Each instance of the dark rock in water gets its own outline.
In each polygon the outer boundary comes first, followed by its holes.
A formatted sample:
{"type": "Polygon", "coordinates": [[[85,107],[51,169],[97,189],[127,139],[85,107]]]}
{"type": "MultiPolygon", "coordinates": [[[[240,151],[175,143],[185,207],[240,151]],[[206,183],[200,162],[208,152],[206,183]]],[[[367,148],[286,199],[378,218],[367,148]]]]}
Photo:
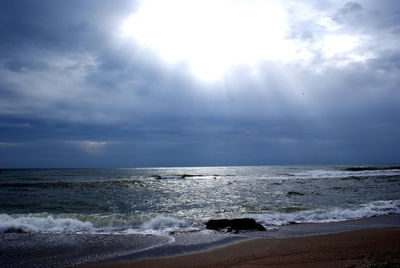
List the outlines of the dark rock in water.
{"type": "Polygon", "coordinates": [[[241,218],[237,219],[225,219],[209,220],[206,224],[206,228],[209,229],[220,231],[235,232],[235,233],[241,230],[251,230],[266,231],[265,227],[258,223],[253,219],[249,218],[241,218]]]}
{"type": "Polygon", "coordinates": [[[159,180],[163,178],[159,175],[154,175],[151,177],[155,177],[154,178],[159,180]]]}
{"type": "Polygon", "coordinates": [[[188,174],[184,174],[180,176],[182,179],[194,177],[203,177],[206,175],[200,175],[188,174]]]}
{"type": "Polygon", "coordinates": [[[345,168],[345,171],[371,171],[378,170],[378,168],[374,167],[348,167],[350,168],[345,168]]]}
{"type": "Polygon", "coordinates": [[[299,192],[291,191],[286,194],[288,195],[296,195],[303,196],[304,194],[299,192]]]}
{"type": "Polygon", "coordinates": [[[21,228],[9,228],[5,230],[4,233],[27,233],[26,231],[21,228]]]}

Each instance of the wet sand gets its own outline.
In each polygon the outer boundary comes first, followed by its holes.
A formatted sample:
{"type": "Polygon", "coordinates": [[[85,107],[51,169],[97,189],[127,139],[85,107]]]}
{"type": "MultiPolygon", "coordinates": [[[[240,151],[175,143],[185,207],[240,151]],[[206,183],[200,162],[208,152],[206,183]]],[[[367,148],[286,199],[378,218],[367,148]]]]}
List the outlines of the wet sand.
{"type": "Polygon", "coordinates": [[[128,267],[266,267],[371,267],[400,267],[400,228],[387,228],[360,230],[329,234],[289,238],[256,238],[205,251],[170,257],[143,259],[127,262],[88,265],[83,267],[123,268],[128,267]]]}

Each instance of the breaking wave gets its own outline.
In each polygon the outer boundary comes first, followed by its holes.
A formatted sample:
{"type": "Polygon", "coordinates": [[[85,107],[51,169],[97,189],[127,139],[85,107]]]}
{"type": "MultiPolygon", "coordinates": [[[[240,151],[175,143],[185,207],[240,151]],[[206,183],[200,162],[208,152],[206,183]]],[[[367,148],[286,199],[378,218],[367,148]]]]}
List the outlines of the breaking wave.
{"type": "MultiPolygon", "coordinates": [[[[184,219],[161,215],[157,215],[153,217],[146,217],[134,215],[115,214],[109,215],[103,215],[57,214],[40,213],[36,214],[18,214],[12,215],[4,214],[0,214],[0,233],[21,232],[67,233],[167,233],[179,231],[191,231],[200,230],[199,223],[192,223],[184,219]]],[[[375,201],[348,208],[316,209],[311,210],[303,209],[294,209],[275,211],[277,212],[270,211],[260,214],[249,214],[245,216],[254,218],[266,226],[277,226],[295,223],[320,223],[337,222],[341,221],[393,214],[400,214],[400,200],[392,201],[375,201]]]]}
{"type": "Polygon", "coordinates": [[[187,226],[186,220],[178,219],[171,217],[162,216],[158,216],[143,224],[142,223],[142,227],[145,229],[161,229],[178,227],[182,227],[187,226]]]}
{"type": "Polygon", "coordinates": [[[47,217],[41,217],[38,215],[25,215],[13,216],[5,214],[0,214],[0,233],[17,232],[53,232],[57,233],[62,232],[86,232],[90,233],[96,231],[91,222],[84,222],[77,219],[69,218],[55,218],[49,214],[47,217]]]}
{"type": "Polygon", "coordinates": [[[289,213],[274,212],[265,214],[250,215],[266,225],[267,226],[272,225],[276,226],[294,223],[325,223],[366,218],[376,216],[380,216],[392,214],[400,214],[400,200],[396,200],[394,201],[376,201],[363,204],[350,208],[314,209],[316,210],[302,210],[289,213]]]}
{"type": "Polygon", "coordinates": [[[14,232],[19,233],[39,232],[50,233],[111,233],[142,232],[146,233],[151,232],[168,232],[180,230],[190,227],[187,221],[167,216],[159,215],[152,218],[140,216],[119,214],[105,215],[56,214],[52,215],[47,213],[39,213],[35,214],[18,214],[12,215],[4,214],[0,214],[0,233],[10,233],[14,232]]]}

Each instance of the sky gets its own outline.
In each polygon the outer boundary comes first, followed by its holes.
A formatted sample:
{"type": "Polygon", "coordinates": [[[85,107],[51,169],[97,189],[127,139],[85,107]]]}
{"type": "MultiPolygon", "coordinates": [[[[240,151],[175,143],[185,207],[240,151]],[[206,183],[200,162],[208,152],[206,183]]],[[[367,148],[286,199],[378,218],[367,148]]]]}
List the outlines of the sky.
{"type": "Polygon", "coordinates": [[[276,165],[400,163],[400,0],[330,1],[309,0],[299,1],[239,0],[201,1],[179,0],[129,0],[2,0],[0,4],[0,168],[211,166],[226,165],[276,165]]]}

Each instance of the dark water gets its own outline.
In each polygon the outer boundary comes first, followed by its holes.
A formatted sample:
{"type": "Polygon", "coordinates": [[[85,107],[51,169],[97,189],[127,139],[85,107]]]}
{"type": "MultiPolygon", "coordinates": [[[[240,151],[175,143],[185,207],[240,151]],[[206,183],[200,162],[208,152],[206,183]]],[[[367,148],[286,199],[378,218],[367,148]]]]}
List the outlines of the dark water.
{"type": "Polygon", "coordinates": [[[321,166],[315,167],[293,166],[263,166],[261,167],[212,167],[190,168],[144,168],[122,169],[70,169],[4,170],[0,175],[0,232],[23,232],[116,233],[162,233],[174,231],[191,231],[204,229],[204,221],[214,218],[253,217],[267,227],[284,225],[290,223],[329,222],[400,213],[400,168],[395,166],[344,167],[321,166]]]}

